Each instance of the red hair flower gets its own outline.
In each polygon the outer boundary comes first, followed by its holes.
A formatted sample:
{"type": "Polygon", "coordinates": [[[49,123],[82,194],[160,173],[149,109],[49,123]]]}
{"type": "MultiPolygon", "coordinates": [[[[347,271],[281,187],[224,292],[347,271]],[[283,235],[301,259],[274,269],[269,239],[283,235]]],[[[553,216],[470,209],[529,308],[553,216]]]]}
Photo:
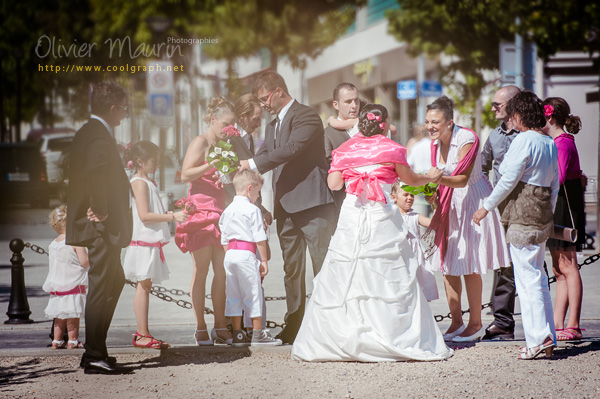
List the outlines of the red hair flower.
{"type": "Polygon", "coordinates": [[[236,136],[240,136],[240,131],[232,125],[229,125],[222,129],[222,132],[228,137],[236,136]]]}
{"type": "Polygon", "coordinates": [[[551,105],[550,104],[546,104],[545,106],[544,104],[544,115],[547,116],[552,116],[554,112],[554,107],[551,105]]]}

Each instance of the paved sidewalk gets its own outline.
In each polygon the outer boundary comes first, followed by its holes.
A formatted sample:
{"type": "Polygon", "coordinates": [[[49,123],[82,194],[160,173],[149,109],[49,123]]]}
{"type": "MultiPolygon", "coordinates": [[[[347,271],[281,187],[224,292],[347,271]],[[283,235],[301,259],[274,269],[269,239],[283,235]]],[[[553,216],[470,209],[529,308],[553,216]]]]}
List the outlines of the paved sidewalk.
{"type": "MultiPolygon", "coordinates": [[[[48,355],[50,351],[47,347],[50,341],[49,336],[51,321],[44,317],[44,310],[48,301],[48,295],[41,288],[47,274],[47,257],[36,253],[26,248],[23,254],[25,261],[25,276],[28,300],[32,313],[30,317],[35,323],[16,325],[0,324],[0,356],[17,355],[21,353],[36,353],[48,355]]],[[[8,246],[11,238],[22,237],[24,241],[46,248],[55,235],[48,224],[39,224],[34,211],[23,210],[12,217],[0,217],[0,320],[4,321],[8,319],[5,313],[8,307],[11,277],[10,258],[12,254],[8,246]]],[[[192,311],[152,296],[150,302],[150,331],[156,337],[171,343],[174,348],[186,348],[194,345],[193,336],[195,321],[192,311]]],[[[136,328],[135,318],[132,305],[134,289],[126,284],[120,298],[109,333],[107,343],[111,353],[129,353],[132,349],[131,340],[136,328]]],[[[586,339],[600,338],[600,291],[595,288],[600,285],[600,261],[581,269],[584,286],[584,301],[582,313],[582,325],[586,339]]],[[[172,241],[164,249],[171,273],[170,279],[161,284],[168,289],[179,289],[189,293],[189,288],[192,264],[190,254],[182,254],[172,241]]],[[[269,274],[264,281],[265,296],[285,296],[283,282],[283,264],[277,238],[272,227],[270,240],[272,251],[269,274]]],[[[268,301],[267,319],[281,324],[286,310],[285,300],[268,301]]],[[[446,315],[448,311],[441,275],[437,274],[437,280],[441,298],[430,303],[434,315],[446,315]]],[[[488,302],[492,283],[492,273],[483,276],[484,303],[488,302]]],[[[516,315],[516,340],[507,343],[515,344],[524,339],[520,315],[516,315]]],[[[307,291],[312,292],[312,268],[308,264],[307,291]]],[[[493,319],[486,308],[483,314],[483,325],[488,325],[493,319]]],[[[443,332],[449,324],[449,319],[437,323],[443,332]]],[[[214,321],[210,314],[205,317],[210,330],[214,321]]],[[[85,324],[82,319],[81,340],[85,337],[85,324]]],[[[182,299],[189,302],[189,296],[171,296],[175,299],[182,299]]],[[[587,252],[578,258],[580,263],[592,252],[587,252]]],[[[468,307],[465,294],[463,294],[463,310],[468,307]]],[[[205,305],[212,309],[212,303],[208,298],[205,305]]],[[[210,289],[211,273],[206,286],[210,289]]],[[[545,258],[550,265],[549,252],[545,258]]],[[[551,288],[554,297],[555,288],[553,284],[551,288]]],[[[37,210],[45,214],[47,210],[37,210]]],[[[278,333],[278,328],[272,331],[278,333]]],[[[517,314],[519,309],[517,300],[517,314]]]]}

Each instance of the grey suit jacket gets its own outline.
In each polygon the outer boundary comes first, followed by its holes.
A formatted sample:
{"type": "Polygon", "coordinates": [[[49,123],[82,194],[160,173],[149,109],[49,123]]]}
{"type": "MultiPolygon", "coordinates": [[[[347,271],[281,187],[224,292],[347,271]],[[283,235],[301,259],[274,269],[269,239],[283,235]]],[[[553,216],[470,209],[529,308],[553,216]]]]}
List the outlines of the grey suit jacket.
{"type": "Polygon", "coordinates": [[[333,196],[327,186],[327,172],[328,166],[325,156],[324,145],[324,132],[321,120],[316,111],[309,107],[294,101],[282,122],[278,138],[274,137],[276,119],[267,125],[264,142],[253,159],[258,169],[261,174],[273,169],[273,188],[275,208],[275,219],[283,211],[289,214],[300,212],[324,204],[333,203],[333,196]]]}

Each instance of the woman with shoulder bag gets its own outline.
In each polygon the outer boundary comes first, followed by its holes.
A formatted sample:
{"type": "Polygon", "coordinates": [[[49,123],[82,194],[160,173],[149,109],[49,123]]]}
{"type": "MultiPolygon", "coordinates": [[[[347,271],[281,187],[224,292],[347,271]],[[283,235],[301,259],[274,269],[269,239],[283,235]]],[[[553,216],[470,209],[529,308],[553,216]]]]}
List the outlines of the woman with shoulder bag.
{"type": "Polygon", "coordinates": [[[584,189],[582,172],[580,167],[579,158],[573,135],[578,133],[582,127],[580,117],[571,115],[569,105],[562,97],[549,97],[544,102],[544,110],[547,123],[543,130],[554,139],[558,152],[558,166],[560,187],[554,217],[555,225],[571,227],[578,231],[576,243],[552,238],[546,242],[551,254],[554,274],[557,279],[556,297],[554,311],[554,320],[558,341],[581,340],[580,317],[581,311],[583,286],[577,262],[576,252],[581,252],[585,236],[584,189]],[[565,329],[565,320],[568,309],[569,314],[565,329]]]}

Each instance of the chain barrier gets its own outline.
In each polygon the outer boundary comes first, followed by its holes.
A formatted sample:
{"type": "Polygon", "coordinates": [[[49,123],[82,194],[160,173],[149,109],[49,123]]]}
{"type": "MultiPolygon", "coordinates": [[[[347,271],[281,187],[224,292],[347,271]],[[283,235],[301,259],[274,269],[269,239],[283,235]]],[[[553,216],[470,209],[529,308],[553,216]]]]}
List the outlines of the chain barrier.
{"type": "MultiPolygon", "coordinates": [[[[152,285],[150,293],[158,298],[167,302],[171,302],[185,309],[192,309],[192,304],[182,299],[177,300],[168,294],[176,296],[190,296],[189,293],[179,289],[169,289],[156,285],[152,285]]],[[[589,265],[600,260],[600,252],[586,258],[582,263],[578,264],[578,269],[585,265],[589,265]]],[[[39,254],[44,254],[49,255],[44,249],[28,242],[24,246],[39,254]]],[[[264,296],[265,301],[271,301],[286,300],[286,296],[264,296]]],[[[435,322],[440,322],[446,319],[451,319],[451,314],[449,313],[446,315],[434,315],[435,322]]],[[[269,328],[284,327],[285,323],[279,324],[275,322],[267,320],[266,325],[269,328]]],[[[204,314],[215,314],[212,309],[205,307],[204,314]]],[[[549,285],[556,282],[556,277],[549,277],[549,285]]],[[[491,308],[491,302],[482,305],[482,309],[491,308]]],[[[135,288],[136,284],[129,280],[125,280],[128,284],[135,288]]],[[[470,309],[462,310],[462,315],[470,312],[470,309]]],[[[208,294],[205,297],[210,300],[212,295],[208,294]]],[[[310,294],[305,297],[310,298],[310,294]]]]}

